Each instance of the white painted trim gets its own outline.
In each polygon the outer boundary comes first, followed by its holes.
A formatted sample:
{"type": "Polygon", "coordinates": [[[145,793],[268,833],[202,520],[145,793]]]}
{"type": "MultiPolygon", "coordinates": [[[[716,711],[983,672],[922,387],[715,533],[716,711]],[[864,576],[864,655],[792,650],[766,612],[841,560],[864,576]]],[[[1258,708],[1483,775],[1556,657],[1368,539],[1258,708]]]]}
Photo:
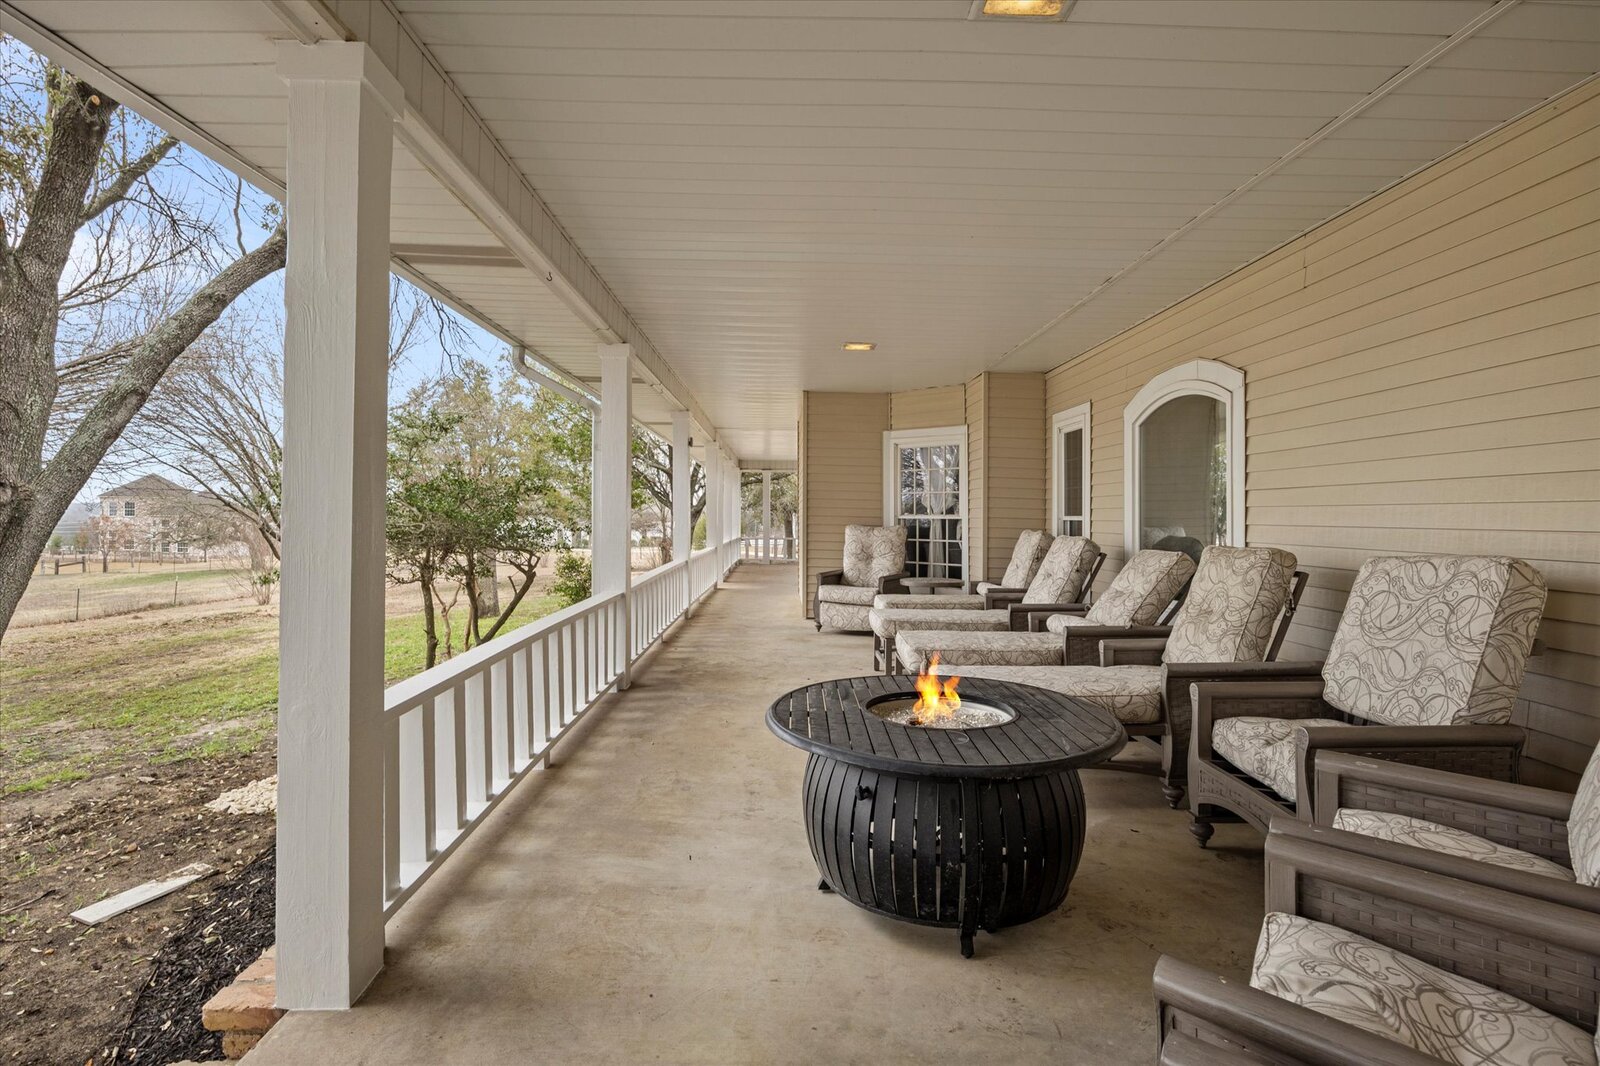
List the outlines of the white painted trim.
{"type": "Polygon", "coordinates": [[[1201,395],[1213,397],[1223,403],[1227,414],[1228,520],[1226,544],[1244,545],[1245,374],[1241,370],[1213,360],[1194,360],[1171,368],[1151,379],[1124,407],[1124,547],[1129,556],[1139,548],[1140,515],[1136,480],[1141,463],[1138,428],[1154,410],[1170,400],[1183,395],[1201,395]]]}
{"type": "Polygon", "coordinates": [[[897,449],[902,446],[958,444],[960,449],[960,469],[959,512],[957,516],[961,522],[962,577],[973,576],[975,566],[970,553],[969,482],[969,453],[968,426],[961,425],[910,430],[887,430],[883,432],[883,479],[884,525],[893,525],[899,521],[897,485],[897,449]]]}
{"type": "Polygon", "coordinates": [[[1061,485],[1063,472],[1060,468],[1061,446],[1064,433],[1081,429],[1084,439],[1082,463],[1083,498],[1083,537],[1090,537],[1092,525],[1092,418],[1091,403],[1086,402],[1053,415],[1049,444],[1048,466],[1050,479],[1048,531],[1053,535],[1061,535],[1058,526],[1062,516],[1061,485]]]}

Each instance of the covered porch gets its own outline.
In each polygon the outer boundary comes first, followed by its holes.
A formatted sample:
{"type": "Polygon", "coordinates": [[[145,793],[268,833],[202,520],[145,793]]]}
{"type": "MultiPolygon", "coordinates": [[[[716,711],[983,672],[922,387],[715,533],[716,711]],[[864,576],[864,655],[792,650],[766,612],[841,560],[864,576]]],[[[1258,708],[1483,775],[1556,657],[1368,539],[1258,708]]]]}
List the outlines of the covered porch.
{"type": "Polygon", "coordinates": [[[793,568],[746,564],[638,665],[631,689],[604,697],[553,770],[537,770],[388,925],[385,968],[352,1013],[290,1012],[250,1055],[251,1064],[430,1062],[706,1062],[994,1061],[999,1048],[1007,1062],[1145,1063],[1155,1040],[1148,974],[1163,950],[1227,972],[1242,969],[1252,949],[1261,906],[1260,840],[1248,827],[1223,827],[1208,853],[1195,848],[1184,828],[1188,815],[1169,808],[1145,776],[1111,771],[1084,772],[1090,823],[1085,857],[1063,908],[1045,919],[980,939],[974,960],[958,955],[955,932],[888,921],[819,890],[798,800],[805,757],[770,734],[761,715],[776,693],[817,680],[868,672],[868,649],[858,636],[816,632],[792,610],[793,568]]]}

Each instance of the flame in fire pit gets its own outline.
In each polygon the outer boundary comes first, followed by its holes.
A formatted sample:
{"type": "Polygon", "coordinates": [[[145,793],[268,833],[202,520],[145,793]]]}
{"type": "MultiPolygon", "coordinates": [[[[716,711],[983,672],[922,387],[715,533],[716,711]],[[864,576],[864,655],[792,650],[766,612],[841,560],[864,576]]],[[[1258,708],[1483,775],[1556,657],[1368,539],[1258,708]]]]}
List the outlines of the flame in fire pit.
{"type": "Polygon", "coordinates": [[[915,686],[921,698],[913,708],[914,713],[925,719],[939,719],[953,716],[962,703],[957,691],[961,679],[957,676],[942,679],[936,675],[940,657],[935,653],[931,657],[927,671],[918,675],[915,686]]]}

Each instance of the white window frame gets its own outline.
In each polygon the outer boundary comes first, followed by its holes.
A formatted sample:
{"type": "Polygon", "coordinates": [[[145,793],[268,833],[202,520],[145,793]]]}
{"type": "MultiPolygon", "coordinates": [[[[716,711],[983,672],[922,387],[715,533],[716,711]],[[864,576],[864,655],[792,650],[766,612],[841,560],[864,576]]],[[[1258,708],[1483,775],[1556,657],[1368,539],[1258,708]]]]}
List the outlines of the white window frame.
{"type": "Polygon", "coordinates": [[[883,479],[884,523],[887,527],[898,524],[901,517],[898,507],[898,448],[958,444],[960,451],[959,477],[960,481],[958,518],[961,523],[962,576],[964,580],[974,580],[974,566],[970,551],[970,541],[968,457],[968,431],[965,425],[909,430],[888,430],[883,432],[883,479]]]}
{"type": "Polygon", "coordinates": [[[1244,543],[1245,374],[1241,370],[1215,360],[1196,360],[1175,366],[1152,379],[1130,400],[1124,410],[1124,546],[1129,555],[1139,549],[1141,522],[1138,480],[1142,462],[1139,446],[1139,428],[1156,409],[1172,399],[1187,395],[1201,395],[1219,400],[1224,406],[1227,430],[1227,456],[1228,526],[1224,543],[1241,547],[1244,543]]]}
{"type": "Polygon", "coordinates": [[[1083,503],[1084,512],[1081,517],[1084,537],[1091,536],[1092,515],[1091,475],[1092,471],[1091,450],[1091,433],[1092,415],[1090,403],[1084,403],[1053,415],[1050,442],[1049,470],[1050,474],[1050,533],[1054,536],[1062,535],[1061,528],[1064,519],[1062,493],[1062,462],[1064,438],[1067,433],[1081,430],[1083,434],[1082,465],[1083,503]]]}

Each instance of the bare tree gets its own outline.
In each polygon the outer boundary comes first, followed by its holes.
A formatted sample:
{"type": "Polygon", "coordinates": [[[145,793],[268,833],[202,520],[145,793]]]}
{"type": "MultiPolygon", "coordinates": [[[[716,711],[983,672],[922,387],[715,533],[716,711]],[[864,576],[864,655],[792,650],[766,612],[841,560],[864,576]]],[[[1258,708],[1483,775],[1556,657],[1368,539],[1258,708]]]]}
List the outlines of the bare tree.
{"type": "Polygon", "coordinates": [[[114,98],[57,68],[19,57],[14,48],[5,55],[0,87],[0,635],[5,632],[53,528],[175,360],[240,294],[284,265],[287,234],[281,222],[252,250],[228,250],[214,239],[213,229],[155,182],[151,173],[173,154],[177,142],[123,111],[114,98]]]}
{"type": "MultiPolygon", "coordinates": [[[[672,509],[672,446],[651,432],[635,427],[632,434],[632,474],[636,498],[642,492],[660,508],[663,514],[670,516],[672,509]]],[[[694,527],[705,509],[706,495],[704,472],[697,464],[691,463],[691,487],[690,530],[694,527]]],[[[678,531],[672,530],[670,537],[665,531],[667,523],[663,522],[662,550],[673,558],[687,558],[688,551],[677,551],[678,531]]],[[[682,539],[687,547],[691,531],[684,531],[682,539]]]]}

